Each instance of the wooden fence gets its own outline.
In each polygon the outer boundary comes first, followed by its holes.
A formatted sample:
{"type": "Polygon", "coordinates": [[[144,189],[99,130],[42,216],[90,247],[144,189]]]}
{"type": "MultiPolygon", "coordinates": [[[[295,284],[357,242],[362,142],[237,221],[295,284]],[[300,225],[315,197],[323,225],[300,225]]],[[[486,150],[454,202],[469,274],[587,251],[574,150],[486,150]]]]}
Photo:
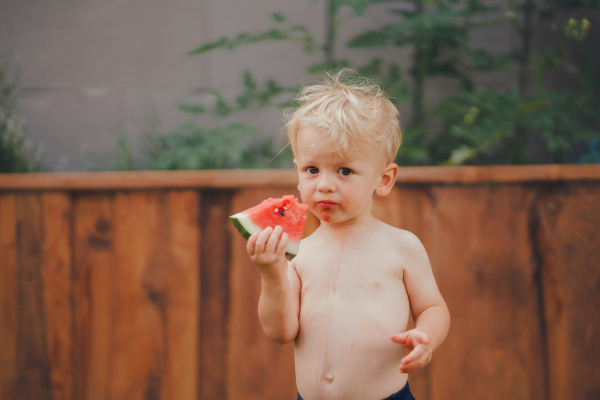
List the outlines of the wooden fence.
{"type": "MultiPolygon", "coordinates": [[[[20,400],[125,399],[283,400],[295,398],[293,346],[272,344],[261,331],[256,312],[260,281],[245,252],[243,239],[234,231],[227,217],[268,197],[297,192],[294,171],[268,171],[230,171],[0,175],[0,398],[20,400]]],[[[510,167],[403,168],[392,195],[376,203],[375,214],[388,223],[414,232],[424,243],[452,317],[451,333],[428,367],[409,377],[418,400],[467,399],[600,399],[600,166],[510,167]]],[[[315,229],[316,222],[311,218],[307,230],[315,229]]]]}

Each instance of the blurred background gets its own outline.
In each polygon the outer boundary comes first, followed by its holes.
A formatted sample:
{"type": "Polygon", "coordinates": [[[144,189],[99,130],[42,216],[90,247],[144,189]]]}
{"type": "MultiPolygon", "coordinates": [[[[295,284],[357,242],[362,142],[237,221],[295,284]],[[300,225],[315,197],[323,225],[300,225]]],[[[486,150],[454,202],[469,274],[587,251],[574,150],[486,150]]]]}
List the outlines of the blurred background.
{"type": "Polygon", "coordinates": [[[300,85],[315,82],[315,74],[342,67],[349,67],[379,82],[399,106],[406,137],[398,161],[403,165],[597,163],[599,159],[600,115],[599,86],[599,1],[586,0],[472,0],[384,1],[380,0],[256,1],[84,1],[56,0],[49,2],[5,0],[0,3],[0,64],[2,148],[1,171],[59,171],[291,167],[288,153],[276,156],[281,148],[282,109],[287,106],[300,85]]]}
{"type": "MultiPolygon", "coordinates": [[[[297,178],[280,133],[284,111],[301,85],[314,83],[323,72],[348,67],[376,80],[399,106],[406,136],[397,161],[402,167],[392,194],[375,202],[373,214],[389,224],[415,233],[427,249],[436,279],[452,313],[452,330],[430,365],[410,375],[411,388],[419,400],[473,399],[592,400],[600,399],[600,206],[600,32],[600,0],[443,0],[409,1],[359,0],[248,1],[66,0],[1,0],[0,5],[0,399],[278,400],[296,398],[293,347],[274,344],[264,335],[256,314],[261,281],[245,250],[245,242],[227,218],[268,198],[297,192],[297,178]],[[15,174],[11,173],[81,171],[84,173],[15,174]]],[[[306,236],[319,224],[309,215],[306,236]]]]}

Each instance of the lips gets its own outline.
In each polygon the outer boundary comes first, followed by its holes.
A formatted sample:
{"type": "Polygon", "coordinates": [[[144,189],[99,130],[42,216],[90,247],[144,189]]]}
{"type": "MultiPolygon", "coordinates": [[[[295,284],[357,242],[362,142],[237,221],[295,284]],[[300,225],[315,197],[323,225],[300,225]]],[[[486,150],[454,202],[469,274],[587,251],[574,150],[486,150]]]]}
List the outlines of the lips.
{"type": "Polygon", "coordinates": [[[317,201],[317,206],[322,208],[329,209],[334,207],[337,206],[337,203],[327,200],[317,201]]]}

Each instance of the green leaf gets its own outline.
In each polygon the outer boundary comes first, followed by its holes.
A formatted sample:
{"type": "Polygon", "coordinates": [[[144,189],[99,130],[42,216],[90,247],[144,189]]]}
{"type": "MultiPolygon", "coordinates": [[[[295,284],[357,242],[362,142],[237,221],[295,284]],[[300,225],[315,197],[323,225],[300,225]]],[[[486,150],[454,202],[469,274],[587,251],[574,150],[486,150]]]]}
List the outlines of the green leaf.
{"type": "Polygon", "coordinates": [[[274,21],[280,23],[280,22],[284,22],[286,19],[286,18],[283,14],[275,12],[273,13],[271,13],[271,17],[273,20],[274,21]]]}
{"type": "Polygon", "coordinates": [[[184,112],[186,112],[192,114],[202,114],[206,113],[207,110],[203,107],[198,105],[192,104],[187,104],[181,103],[179,104],[178,105],[178,109],[184,112]]]}

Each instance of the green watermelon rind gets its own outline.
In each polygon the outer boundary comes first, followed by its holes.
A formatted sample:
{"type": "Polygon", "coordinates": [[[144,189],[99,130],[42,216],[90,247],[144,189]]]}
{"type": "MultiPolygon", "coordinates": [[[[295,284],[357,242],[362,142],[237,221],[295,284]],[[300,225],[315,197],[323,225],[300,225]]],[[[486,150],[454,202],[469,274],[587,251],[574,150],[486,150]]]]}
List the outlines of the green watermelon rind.
{"type": "Polygon", "coordinates": [[[250,221],[247,216],[243,213],[237,213],[237,214],[230,216],[231,221],[238,232],[242,235],[244,239],[248,239],[252,233],[260,231],[260,228],[250,221]]]}
{"type": "MultiPolygon", "coordinates": [[[[253,223],[244,212],[240,212],[229,217],[237,231],[240,233],[243,238],[247,240],[253,233],[263,230],[253,223]]],[[[299,247],[299,242],[289,239],[286,248],[286,253],[293,255],[297,255],[299,247]]]]}

